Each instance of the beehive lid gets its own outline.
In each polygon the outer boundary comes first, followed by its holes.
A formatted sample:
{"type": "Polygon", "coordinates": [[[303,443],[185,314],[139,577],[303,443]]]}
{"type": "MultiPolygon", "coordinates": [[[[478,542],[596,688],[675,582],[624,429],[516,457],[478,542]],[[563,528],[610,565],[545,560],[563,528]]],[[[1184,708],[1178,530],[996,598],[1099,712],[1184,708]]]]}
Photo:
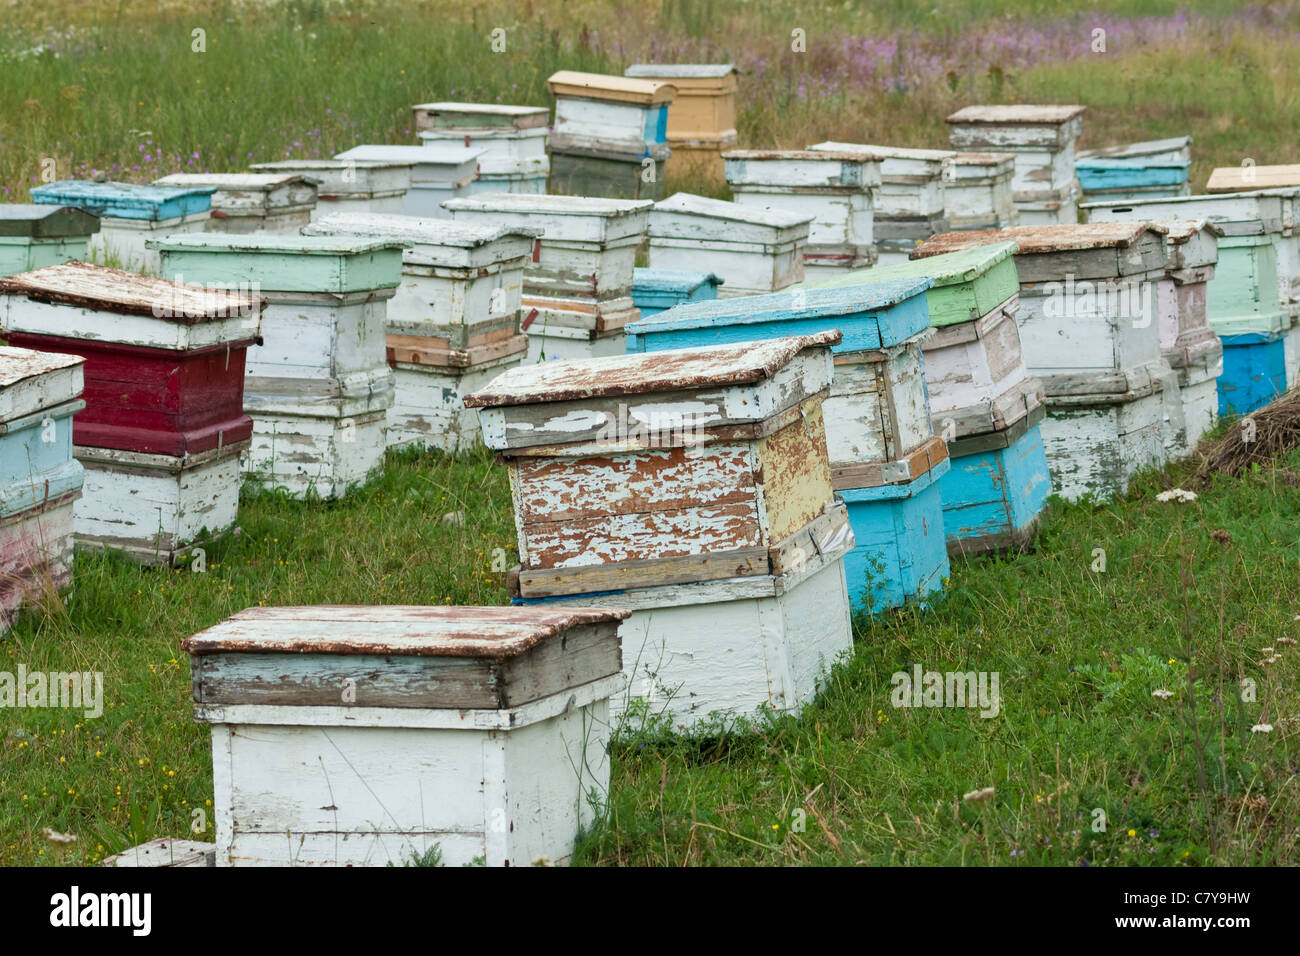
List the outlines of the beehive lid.
{"type": "Polygon", "coordinates": [[[837,329],[809,335],[795,336],[731,345],[712,346],[643,354],[633,354],[577,360],[555,360],[516,367],[495,378],[484,390],[462,398],[466,407],[487,408],[579,400],[590,398],[686,391],[758,383],[771,378],[804,349],[837,345],[841,337],[837,329]]]}
{"type": "Polygon", "coordinates": [[[1203,230],[1218,238],[1224,235],[1223,229],[1214,222],[1205,219],[1164,220],[1159,224],[1166,228],[1168,240],[1175,244],[1184,244],[1199,232],[1203,230]]]}
{"type": "Polygon", "coordinates": [[[625,610],[530,606],[504,607],[389,606],[251,607],[181,642],[184,650],[193,655],[225,653],[397,656],[506,659],[518,656],[543,641],[584,625],[623,621],[631,613],[625,610]]]}
{"type": "Polygon", "coordinates": [[[81,356],[4,346],[0,346],[0,422],[9,422],[72,400],[82,392],[82,375],[74,370],[86,360],[81,356]],[[33,382],[37,379],[46,379],[38,385],[33,382]],[[23,383],[32,383],[32,388],[23,383]]]}
{"type": "Polygon", "coordinates": [[[733,64],[643,64],[630,65],[625,71],[624,76],[632,78],[668,79],[681,78],[723,78],[739,72],[733,64]]]}
{"type": "Polygon", "coordinates": [[[533,194],[492,193],[469,197],[460,197],[444,201],[442,207],[452,211],[517,214],[532,213],[559,216],[617,218],[645,212],[655,205],[653,201],[533,194]]]}
{"type": "Polygon", "coordinates": [[[953,151],[889,146],[873,144],[859,144],[831,141],[814,144],[810,149],[819,152],[867,153],[882,161],[889,159],[916,160],[934,162],[952,158],[955,154],[953,151]]]}
{"type": "Polygon", "coordinates": [[[88,236],[100,230],[99,218],[75,206],[60,206],[45,204],[2,204],[0,208],[0,237],[25,237],[33,240],[88,236]]]}
{"type": "Polygon", "coordinates": [[[1123,248],[1134,244],[1149,230],[1164,234],[1166,229],[1158,223],[1134,221],[1013,227],[1005,229],[945,233],[927,239],[911,252],[910,259],[920,259],[998,242],[1013,242],[1018,245],[1018,256],[1109,248],[1123,248]]]}
{"type": "Polygon", "coordinates": [[[405,248],[408,244],[397,238],[333,236],[289,236],[263,233],[237,234],[213,233],[177,234],[163,239],[147,240],[148,248],[165,252],[178,251],[196,251],[230,253],[241,255],[268,253],[313,256],[358,256],[384,250],[405,248]]]}
{"type": "Polygon", "coordinates": [[[774,208],[766,208],[704,197],[693,194],[679,192],[666,199],[654,204],[654,212],[676,214],[770,227],[776,229],[787,229],[811,223],[816,216],[812,214],[796,213],[774,208]]]}
{"type": "Polygon", "coordinates": [[[835,151],[809,148],[805,150],[779,150],[737,149],[729,150],[721,154],[724,160],[764,161],[801,161],[846,162],[854,163],[879,161],[881,157],[866,151],[850,150],[835,151]]]}
{"type": "Polygon", "coordinates": [[[35,203],[77,207],[96,216],[156,221],[204,212],[211,208],[211,197],[216,187],[187,185],[144,185],[128,183],[67,180],[37,187],[30,192],[35,203]]]}
{"type": "Polygon", "coordinates": [[[556,97],[567,96],[619,101],[637,105],[647,106],[671,102],[676,96],[676,88],[672,84],[658,81],[563,70],[552,75],[548,80],[548,89],[556,97]]]}
{"type": "Polygon", "coordinates": [[[508,236],[516,236],[531,239],[541,235],[543,231],[538,228],[491,223],[484,221],[460,221],[393,214],[359,213],[336,213],[325,217],[303,228],[304,236],[368,236],[417,245],[453,246],[463,248],[475,248],[484,246],[508,236]]]}
{"type": "Polygon", "coordinates": [[[475,162],[486,150],[482,148],[445,145],[401,145],[367,144],[357,146],[335,155],[336,160],[376,161],[387,162],[408,162],[418,166],[430,165],[439,166],[460,166],[475,162]]]}
{"type": "MultiPolygon", "coordinates": [[[[933,284],[930,278],[922,276],[848,288],[804,289],[684,304],[639,321],[627,327],[627,333],[640,336],[691,330],[702,330],[791,323],[815,323],[839,328],[841,336],[838,350],[853,351],[880,348],[896,344],[925,329],[929,323],[924,308],[917,314],[913,324],[904,323],[894,327],[883,314],[925,292],[933,284]]],[[[790,335],[801,330],[791,327],[786,334],[790,335]]]]}
{"type": "Polygon", "coordinates": [[[22,296],[34,301],[109,313],[145,316],[179,324],[191,325],[260,312],[266,301],[248,293],[177,284],[166,279],[75,261],[68,262],[0,279],[0,294],[22,296]]]}
{"type": "Polygon", "coordinates": [[[1131,161],[1187,150],[1192,141],[1191,135],[1171,138],[1111,146],[1088,150],[1079,151],[1077,155],[1079,160],[1113,159],[1128,160],[1130,165],[1135,164],[1131,161]]]}
{"type": "Polygon", "coordinates": [[[863,270],[855,270],[817,284],[813,288],[840,288],[867,282],[876,283],[922,276],[932,278],[934,289],[971,282],[1017,252],[1018,247],[1015,241],[995,241],[991,243],[976,245],[922,259],[916,259],[863,270]]]}
{"type": "Polygon", "coordinates": [[[547,107],[449,102],[415,104],[411,109],[425,114],[432,122],[432,129],[510,128],[521,129],[535,128],[548,125],[549,111],[547,107]]]}
{"type": "Polygon", "coordinates": [[[1050,125],[1061,124],[1081,115],[1087,108],[1081,105],[1052,105],[1012,104],[1008,105],[974,105],[965,107],[945,118],[948,124],[1028,125],[1050,125]]]}
{"type": "Polygon", "coordinates": [[[295,171],[304,171],[302,175],[323,181],[331,174],[349,169],[390,169],[413,168],[417,163],[413,160],[397,161],[325,159],[304,159],[300,160],[287,160],[254,164],[249,168],[273,174],[280,170],[289,175],[295,171]],[[324,175],[313,176],[317,172],[324,175]]]}
{"type": "Polygon", "coordinates": [[[1255,191],[1280,187],[1300,187],[1300,164],[1286,165],[1222,167],[1213,170],[1207,184],[1206,191],[1212,193],[1255,191]]]}
{"type": "Polygon", "coordinates": [[[633,292],[654,292],[687,294],[705,284],[721,285],[724,281],[715,274],[707,272],[696,272],[681,270],[666,270],[646,268],[635,268],[633,275],[633,292]]]}
{"type": "Polygon", "coordinates": [[[155,181],[155,186],[173,186],[199,188],[210,187],[217,192],[239,191],[244,192],[269,192],[280,187],[293,185],[303,182],[308,182],[314,185],[319,181],[298,173],[258,173],[200,174],[178,173],[167,176],[155,181]]]}

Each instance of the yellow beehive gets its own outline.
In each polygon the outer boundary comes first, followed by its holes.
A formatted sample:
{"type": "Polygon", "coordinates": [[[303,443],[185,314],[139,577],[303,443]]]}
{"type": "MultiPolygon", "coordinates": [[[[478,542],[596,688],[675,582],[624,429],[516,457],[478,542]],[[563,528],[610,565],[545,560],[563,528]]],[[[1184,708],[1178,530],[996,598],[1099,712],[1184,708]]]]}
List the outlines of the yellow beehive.
{"type": "Polygon", "coordinates": [[[671,175],[699,175],[720,183],[724,180],[724,165],[720,154],[737,142],[735,96],[738,86],[736,68],[730,64],[635,64],[625,71],[626,76],[672,83],[677,89],[677,97],[669,110],[667,136],[673,152],[668,162],[668,170],[671,175]]]}

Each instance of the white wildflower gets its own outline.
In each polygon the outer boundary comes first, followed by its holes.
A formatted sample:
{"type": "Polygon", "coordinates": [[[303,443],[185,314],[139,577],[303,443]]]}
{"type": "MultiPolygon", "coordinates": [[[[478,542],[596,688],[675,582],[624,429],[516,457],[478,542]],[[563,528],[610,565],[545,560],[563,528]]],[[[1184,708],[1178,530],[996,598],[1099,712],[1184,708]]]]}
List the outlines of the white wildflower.
{"type": "Polygon", "coordinates": [[[963,795],[962,800],[969,802],[983,801],[989,799],[995,795],[995,787],[987,787],[969,792],[963,795]]]}
{"type": "Polygon", "coordinates": [[[1251,731],[1253,733],[1268,733],[1272,732],[1273,728],[1272,724],[1263,723],[1252,726],[1251,731]]]}
{"type": "Polygon", "coordinates": [[[1193,502],[1197,500],[1197,496],[1195,492],[1190,491],[1179,488],[1175,488],[1158,494],[1156,500],[1163,503],[1172,501],[1183,502],[1193,502]]]}
{"type": "Polygon", "coordinates": [[[1172,691],[1165,689],[1157,689],[1152,692],[1152,696],[1164,700],[1166,700],[1174,696],[1172,691]]]}

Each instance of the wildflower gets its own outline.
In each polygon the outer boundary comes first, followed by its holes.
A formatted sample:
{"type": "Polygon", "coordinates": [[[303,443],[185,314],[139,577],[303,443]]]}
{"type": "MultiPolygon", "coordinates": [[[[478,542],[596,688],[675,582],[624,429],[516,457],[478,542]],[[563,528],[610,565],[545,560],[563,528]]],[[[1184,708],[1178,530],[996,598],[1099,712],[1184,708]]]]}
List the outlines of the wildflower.
{"type": "Polygon", "coordinates": [[[1129,829],[1126,834],[1131,838],[1136,836],[1136,831],[1133,829],[1129,829]]]}
{"type": "Polygon", "coordinates": [[[1190,491],[1179,488],[1175,488],[1160,493],[1156,496],[1156,500],[1163,503],[1172,501],[1181,502],[1193,502],[1197,500],[1197,496],[1195,492],[1190,491]]]}
{"type": "Polygon", "coordinates": [[[68,833],[62,833],[47,827],[41,831],[41,836],[51,843],[67,845],[76,842],[77,838],[75,835],[68,833]]]}
{"type": "Polygon", "coordinates": [[[962,800],[968,802],[977,802],[987,800],[994,796],[995,792],[995,787],[985,787],[985,788],[974,790],[963,795],[962,800]]]}
{"type": "Polygon", "coordinates": [[[1282,637],[1277,639],[1277,643],[1286,646],[1290,646],[1296,643],[1295,639],[1290,637],[1282,637]]]}
{"type": "Polygon", "coordinates": [[[1166,689],[1158,689],[1152,692],[1152,696],[1164,700],[1171,698],[1173,696],[1173,692],[1166,689]]]}
{"type": "Polygon", "coordinates": [[[1266,723],[1259,723],[1251,727],[1251,733],[1270,733],[1273,729],[1273,725],[1266,723]]]}

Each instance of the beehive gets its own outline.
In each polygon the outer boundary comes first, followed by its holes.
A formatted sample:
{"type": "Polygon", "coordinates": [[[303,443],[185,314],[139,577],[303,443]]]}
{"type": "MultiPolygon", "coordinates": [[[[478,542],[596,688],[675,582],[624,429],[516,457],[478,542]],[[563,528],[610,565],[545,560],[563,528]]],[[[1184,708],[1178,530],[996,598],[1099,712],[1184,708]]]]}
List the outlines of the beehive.
{"type": "Polygon", "coordinates": [[[85,408],[75,417],[72,436],[74,453],[85,469],[84,494],[74,507],[77,541],[93,546],[118,548],[146,563],[169,563],[208,533],[219,534],[234,524],[238,503],[240,454],[248,448],[252,424],[243,411],[245,354],[258,335],[262,300],[246,292],[209,290],[72,261],[0,280],[0,294],[4,295],[4,329],[10,344],[60,351],[84,357],[85,408]]]}
{"type": "Polygon", "coordinates": [[[662,270],[646,268],[636,268],[633,274],[632,299],[643,319],[675,306],[700,301],[710,301],[717,298],[717,290],[722,281],[717,275],[705,272],[662,270]]]}
{"type": "Polygon", "coordinates": [[[308,222],[316,205],[318,179],[300,174],[274,173],[193,174],[177,173],[156,180],[154,185],[187,188],[215,188],[211,201],[211,218],[206,231],[240,234],[263,232],[292,235],[308,222]]]}
{"type": "Polygon", "coordinates": [[[723,279],[719,299],[778,291],[803,280],[803,253],[814,217],[812,213],[797,213],[757,208],[680,192],[656,204],[649,216],[649,264],[654,269],[679,270],[706,268],[723,279]]]}
{"type": "Polygon", "coordinates": [[[1019,224],[1019,214],[1013,199],[1014,153],[956,152],[944,168],[942,178],[945,214],[950,228],[954,230],[1007,228],[1019,224]]]}
{"type": "Polygon", "coordinates": [[[621,629],[625,665],[634,669],[632,696],[655,703],[642,652],[650,641],[682,687],[664,703],[676,723],[691,724],[713,712],[750,716],[758,706],[795,711],[815,692],[816,680],[851,643],[840,558],[851,539],[844,510],[834,505],[822,412],[833,374],[829,347],[840,341],[838,331],[759,342],[524,366],[507,372],[465,402],[480,409],[485,445],[498,451],[510,471],[521,558],[511,587],[519,600],[564,599],[634,610],[621,629]],[[805,616],[813,605],[820,607],[815,625],[805,616]]]}
{"type": "Polygon", "coordinates": [[[657,199],[662,197],[666,163],[671,150],[667,137],[668,109],[676,94],[676,88],[670,83],[561,70],[549,78],[547,86],[556,99],[555,122],[548,144],[551,160],[550,193],[629,199],[657,199]]]}
{"type": "Polygon", "coordinates": [[[373,144],[357,146],[337,154],[333,159],[361,162],[413,163],[410,186],[404,196],[400,214],[431,218],[445,218],[446,214],[441,205],[446,200],[468,195],[478,174],[479,162],[486,150],[455,145],[392,145],[373,144]]]}
{"type": "Polygon", "coordinates": [[[1117,201],[1190,195],[1188,176],[1191,160],[1190,150],[1191,136],[1172,138],[1083,151],[1077,153],[1076,172],[1082,188],[1084,202],[1117,201]]]}
{"type": "Polygon", "coordinates": [[[1206,288],[1209,324],[1223,343],[1223,371],[1218,380],[1218,412],[1244,414],[1272,401],[1288,386],[1289,376],[1300,372],[1288,359],[1295,361],[1295,313],[1300,311],[1300,299],[1292,275],[1300,275],[1294,244],[1300,239],[1289,225],[1290,198],[1283,192],[1253,192],[1088,204],[1082,210],[1087,220],[1098,222],[1148,220],[1207,219],[1224,234],[1218,238],[1218,262],[1206,288]]]}
{"type": "Polygon", "coordinates": [[[386,359],[386,306],[400,283],[403,242],[389,239],[260,235],[236,236],[209,235],[180,237],[159,242],[164,275],[217,286],[254,288],[268,302],[262,321],[262,343],[249,351],[244,407],[255,423],[245,471],[272,487],[284,487],[298,495],[314,493],[324,498],[337,497],[380,465],[385,447],[386,414],[393,401],[392,374],[386,359]]]}
{"type": "Polygon", "coordinates": [[[85,260],[90,237],[100,229],[98,218],[76,207],[35,204],[0,204],[0,277],[58,264],[74,259],[85,260]]]}
{"type": "Polygon", "coordinates": [[[213,187],[164,187],[123,183],[70,180],[36,187],[30,192],[34,203],[74,207],[99,218],[100,230],[89,238],[86,255],[104,264],[129,270],[157,274],[159,267],[157,256],[145,248],[147,239],[159,236],[204,231],[210,224],[213,187]]]}
{"type": "Polygon", "coordinates": [[[778,337],[838,330],[842,337],[834,348],[834,377],[823,409],[832,487],[850,502],[847,513],[858,545],[848,558],[850,596],[855,606],[897,606],[929,592],[912,590],[913,585],[935,588],[947,573],[941,504],[937,495],[919,496],[931,482],[921,480],[934,469],[947,469],[945,441],[933,435],[921,353],[932,333],[924,294],[931,279],[915,277],[864,288],[802,290],[678,307],[630,328],[629,349],[660,354],[665,350],[771,340],[778,337]],[[898,511],[914,511],[939,541],[937,550],[925,542],[891,543],[887,549],[869,543],[877,526],[899,520],[898,511]],[[916,496],[900,493],[853,500],[847,492],[884,485],[916,489],[916,496]],[[872,586],[855,569],[880,560],[881,572],[872,586]]]}
{"type": "Polygon", "coordinates": [[[1102,498],[1126,490],[1128,478],[1141,467],[1164,464],[1170,454],[1165,445],[1165,414],[1182,415],[1176,377],[1161,355],[1154,286],[1164,277],[1168,258],[1164,243],[1165,228],[1143,223],[1019,227],[1000,231],[952,233],[927,240],[913,255],[919,259],[998,241],[1015,241],[1020,248],[1014,259],[1020,282],[1018,326],[1028,372],[1043,382],[1049,414],[1040,427],[1055,491],[1071,500],[1088,493],[1102,498]]]}
{"type": "Polygon", "coordinates": [[[943,505],[943,523],[949,553],[982,553],[1024,546],[1031,538],[1050,491],[1049,470],[1038,426],[1045,412],[1043,383],[1027,374],[1016,322],[1019,284],[1013,257],[1015,242],[1000,242],[899,264],[852,272],[818,288],[874,287],[926,276],[933,282],[926,294],[933,337],[925,344],[923,358],[933,432],[946,441],[952,470],[939,484],[943,505]]]}
{"type": "Polygon", "coordinates": [[[73,509],[83,483],[83,468],[72,456],[72,416],[82,408],[83,360],[78,356],[0,346],[0,633],[5,632],[15,611],[66,585],[71,581],[74,524],[73,509]]]}
{"type": "Polygon", "coordinates": [[[1071,224],[1077,221],[1077,204],[1081,191],[1075,174],[1075,147],[1082,128],[1083,105],[970,105],[947,117],[950,142],[954,149],[1008,152],[1014,154],[1013,196],[1022,226],[1071,224]]]}
{"type": "Polygon", "coordinates": [[[322,217],[342,213],[401,214],[405,195],[410,188],[415,162],[400,162],[361,161],[328,159],[309,160],[288,160],[255,164],[249,168],[262,174],[301,175],[318,181],[317,204],[311,212],[311,222],[322,217]]]}
{"type": "Polygon", "coordinates": [[[578,835],[596,820],[608,795],[609,698],[622,684],[618,626],[626,611],[558,608],[325,606],[249,608],[181,643],[190,655],[195,719],[211,725],[217,866],[401,866],[437,847],[447,865],[525,866],[567,863],[578,835]]]}
{"type": "Polygon", "coordinates": [[[415,443],[450,451],[470,448],[479,443],[477,414],[465,408],[460,397],[482,387],[503,370],[520,363],[529,345],[519,326],[524,268],[539,230],[474,222],[351,214],[331,216],[303,230],[307,235],[346,236],[397,239],[412,245],[403,251],[402,283],[386,310],[388,362],[394,371],[394,403],[387,416],[387,442],[389,446],[415,443]]]}
{"type": "Polygon", "coordinates": [[[669,174],[682,177],[699,177],[721,184],[724,164],[719,155],[737,142],[736,117],[737,70],[730,64],[635,64],[624,70],[627,77],[669,83],[675,87],[676,94],[668,113],[666,134],[673,152],[668,161],[669,174]]]}
{"type": "Polygon", "coordinates": [[[901,148],[881,145],[825,142],[811,146],[809,150],[842,153],[857,153],[875,158],[880,164],[881,185],[874,196],[873,230],[877,251],[877,261],[882,265],[904,260],[918,241],[950,228],[945,213],[943,183],[947,168],[955,154],[950,151],[901,148]]]}
{"type": "Polygon", "coordinates": [[[525,268],[521,326],[530,338],[527,362],[545,358],[589,357],[623,354],[623,327],[639,315],[631,299],[632,276],[637,248],[644,236],[651,203],[646,200],[622,200],[601,198],[494,194],[447,202],[446,207],[455,221],[541,230],[541,235],[525,268]]]}
{"type": "Polygon", "coordinates": [[[804,276],[810,279],[872,264],[876,257],[873,228],[873,195],[881,186],[879,160],[864,152],[731,150],[723,155],[727,180],[738,203],[763,209],[778,210],[800,215],[811,212],[815,215],[804,251],[804,276]]]}
{"type": "Polygon", "coordinates": [[[546,149],[550,111],[545,107],[445,102],[417,104],[413,109],[415,128],[422,142],[431,145],[456,143],[468,148],[480,148],[485,150],[479,159],[479,174],[470,187],[471,194],[482,192],[502,192],[544,195],[550,166],[546,149]]]}

